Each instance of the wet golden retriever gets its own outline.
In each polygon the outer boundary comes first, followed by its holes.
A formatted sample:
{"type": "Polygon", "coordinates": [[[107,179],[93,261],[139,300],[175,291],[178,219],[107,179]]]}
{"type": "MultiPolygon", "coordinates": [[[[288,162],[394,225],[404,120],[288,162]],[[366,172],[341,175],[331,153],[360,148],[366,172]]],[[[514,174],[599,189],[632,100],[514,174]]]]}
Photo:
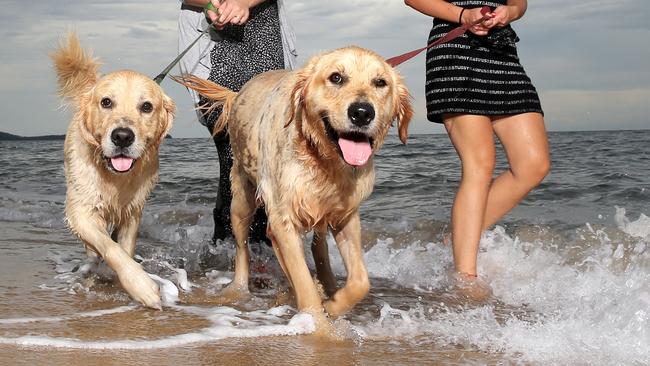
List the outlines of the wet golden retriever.
{"type": "Polygon", "coordinates": [[[371,51],[357,47],[347,47],[314,57],[301,69],[294,71],[278,70],[260,74],[248,82],[238,94],[211,82],[188,75],[175,79],[224,107],[216,129],[226,128],[230,136],[234,161],[231,176],[233,197],[231,209],[232,225],[237,244],[234,279],[225,292],[248,292],[249,260],[247,235],[254,209],[263,202],[268,216],[267,232],[279,261],[295,293],[298,309],[321,315],[323,307],[332,316],[338,316],[349,310],[369,292],[369,281],[362,255],[359,204],[371,194],[374,182],[373,154],[379,150],[393,122],[397,120],[400,139],[405,144],[412,111],[409,94],[399,74],[378,55],[371,51]],[[347,280],[344,287],[337,290],[336,281],[330,268],[326,238],[328,228],[332,232],[347,269],[347,280]],[[316,265],[317,276],[329,298],[322,302],[303,255],[302,233],[314,230],[312,250],[316,265]]]}
{"type": "Polygon", "coordinates": [[[159,147],[171,127],[175,111],[175,104],[151,78],[133,71],[123,70],[100,76],[97,71],[100,64],[82,49],[76,34],[69,34],[56,51],[51,54],[58,78],[60,96],[76,109],[67,132],[64,145],[64,159],[67,188],[65,208],[66,219],[70,228],[83,242],[89,255],[96,258],[98,254],[116,273],[123,288],[136,300],[149,307],[160,309],[161,304],[158,286],[133,259],[138,229],[145,200],[157,181],[159,164],[158,157],[159,147]]]}

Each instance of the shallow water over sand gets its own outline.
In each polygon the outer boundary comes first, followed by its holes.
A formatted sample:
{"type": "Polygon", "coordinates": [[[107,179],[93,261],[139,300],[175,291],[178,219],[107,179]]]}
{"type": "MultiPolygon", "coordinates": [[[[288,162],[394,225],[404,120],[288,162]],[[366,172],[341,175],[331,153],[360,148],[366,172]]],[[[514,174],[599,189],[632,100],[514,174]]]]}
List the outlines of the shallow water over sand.
{"type": "MultiPolygon", "coordinates": [[[[311,317],[297,313],[285,294],[286,284],[270,249],[254,245],[252,298],[233,304],[219,304],[218,292],[229,279],[234,248],[230,240],[213,248],[209,243],[215,179],[218,171],[209,140],[166,140],[161,159],[161,181],[146,206],[137,249],[138,257],[147,271],[187,288],[161,311],[146,310],[134,303],[106,274],[83,274],[85,255],[81,245],[63,226],[64,189],[60,142],[0,142],[0,285],[0,364],[228,364],[492,364],[497,363],[554,364],[647,364],[650,356],[650,278],[649,159],[645,148],[650,140],[648,131],[572,134],[551,134],[554,168],[547,180],[497,227],[483,235],[478,270],[494,290],[486,302],[471,303],[449,291],[450,249],[441,243],[458,176],[457,160],[445,136],[416,136],[406,148],[391,139],[377,158],[378,180],[374,194],[362,208],[364,253],[372,284],[371,294],[335,325],[338,341],[312,335],[311,317]],[[186,271],[189,283],[177,276],[186,271]]],[[[333,270],[342,282],[346,273],[340,257],[331,244],[333,270]]]]}

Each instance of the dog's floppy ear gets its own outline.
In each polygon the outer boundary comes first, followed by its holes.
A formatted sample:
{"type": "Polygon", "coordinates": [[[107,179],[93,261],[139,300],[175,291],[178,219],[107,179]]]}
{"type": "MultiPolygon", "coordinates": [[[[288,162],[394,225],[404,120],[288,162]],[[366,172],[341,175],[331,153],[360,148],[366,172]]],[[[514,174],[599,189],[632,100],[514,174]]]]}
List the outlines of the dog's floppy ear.
{"type": "Polygon", "coordinates": [[[304,76],[299,73],[298,78],[292,89],[290,96],[291,101],[289,115],[287,121],[284,126],[285,128],[289,126],[297,117],[301,119],[302,111],[304,108],[304,100],[305,90],[308,78],[309,77],[304,76]]]}
{"type": "Polygon", "coordinates": [[[296,118],[302,118],[302,112],[304,108],[304,98],[308,80],[309,76],[301,70],[298,74],[298,77],[294,85],[290,95],[291,101],[289,115],[287,121],[284,126],[285,128],[291,124],[296,118]]]}
{"type": "Polygon", "coordinates": [[[157,146],[160,146],[168,134],[172,127],[176,111],[176,106],[174,102],[170,97],[163,93],[163,109],[159,123],[159,133],[160,133],[157,137],[157,146]]]}
{"type": "Polygon", "coordinates": [[[291,102],[291,108],[289,112],[290,113],[286,123],[285,122],[285,127],[289,126],[296,118],[302,118],[302,113],[305,107],[305,97],[314,68],[317,61],[317,57],[313,57],[307,64],[305,67],[297,71],[297,78],[290,94],[291,102]]]}
{"type": "Polygon", "coordinates": [[[97,108],[93,108],[91,103],[92,93],[88,92],[79,96],[77,101],[79,106],[77,113],[78,122],[79,130],[83,139],[89,144],[95,146],[100,146],[101,143],[99,135],[95,135],[95,127],[91,121],[96,121],[96,116],[93,115],[97,108]]]}
{"type": "Polygon", "coordinates": [[[78,37],[75,32],[69,32],[66,38],[61,40],[58,49],[49,55],[53,61],[58,79],[59,89],[59,95],[63,98],[64,102],[74,104],[81,106],[81,97],[90,92],[97,81],[98,77],[98,69],[100,65],[99,61],[92,57],[91,52],[84,51],[80,44],[78,37]]]}
{"type": "Polygon", "coordinates": [[[408,127],[413,114],[413,109],[411,103],[411,97],[401,77],[397,76],[397,90],[394,102],[395,110],[394,115],[398,122],[398,129],[399,137],[402,143],[406,144],[408,136],[408,127]]]}
{"type": "Polygon", "coordinates": [[[92,108],[90,107],[91,93],[99,77],[98,73],[98,69],[100,65],[99,61],[92,57],[91,53],[84,51],[80,44],[78,37],[75,32],[69,32],[65,38],[60,40],[58,49],[49,55],[53,61],[58,80],[59,88],[59,93],[65,104],[77,105],[79,115],[81,119],[79,126],[82,137],[91,145],[99,146],[100,142],[95,138],[90,121],[94,118],[92,108]]]}

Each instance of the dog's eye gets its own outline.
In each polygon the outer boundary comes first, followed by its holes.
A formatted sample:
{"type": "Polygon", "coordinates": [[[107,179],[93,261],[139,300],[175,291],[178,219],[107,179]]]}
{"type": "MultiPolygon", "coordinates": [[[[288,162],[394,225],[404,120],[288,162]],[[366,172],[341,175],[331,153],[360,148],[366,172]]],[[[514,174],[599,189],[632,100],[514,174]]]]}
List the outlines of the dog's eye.
{"type": "Polygon", "coordinates": [[[335,72],[328,77],[329,81],[336,85],[340,85],[344,83],[344,77],[339,73],[335,72]]]}
{"type": "Polygon", "coordinates": [[[378,88],[382,88],[387,86],[387,83],[385,79],[381,78],[377,78],[373,80],[373,85],[378,88]]]}
{"type": "Polygon", "coordinates": [[[144,102],[141,106],[141,111],[144,113],[151,113],[153,109],[153,105],[150,102],[146,101],[148,102],[144,102]]]}
{"type": "Polygon", "coordinates": [[[102,107],[103,108],[108,109],[112,108],[113,104],[111,99],[107,97],[105,97],[101,99],[100,103],[102,107]]]}

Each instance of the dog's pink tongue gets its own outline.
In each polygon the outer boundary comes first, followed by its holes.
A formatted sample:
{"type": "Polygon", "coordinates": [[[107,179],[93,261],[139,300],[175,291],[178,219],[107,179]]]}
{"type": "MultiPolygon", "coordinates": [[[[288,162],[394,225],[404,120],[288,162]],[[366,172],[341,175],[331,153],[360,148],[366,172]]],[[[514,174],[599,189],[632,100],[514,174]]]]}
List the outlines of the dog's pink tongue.
{"type": "Polygon", "coordinates": [[[124,157],[115,157],[111,158],[111,163],[114,169],[120,172],[128,171],[131,167],[133,163],[134,158],[124,157]]]}
{"type": "Polygon", "coordinates": [[[340,147],[343,154],[344,160],[349,164],[355,166],[361,166],[367,163],[372,153],[372,149],[368,140],[362,141],[354,141],[343,138],[339,138],[338,143],[340,147]]]}

